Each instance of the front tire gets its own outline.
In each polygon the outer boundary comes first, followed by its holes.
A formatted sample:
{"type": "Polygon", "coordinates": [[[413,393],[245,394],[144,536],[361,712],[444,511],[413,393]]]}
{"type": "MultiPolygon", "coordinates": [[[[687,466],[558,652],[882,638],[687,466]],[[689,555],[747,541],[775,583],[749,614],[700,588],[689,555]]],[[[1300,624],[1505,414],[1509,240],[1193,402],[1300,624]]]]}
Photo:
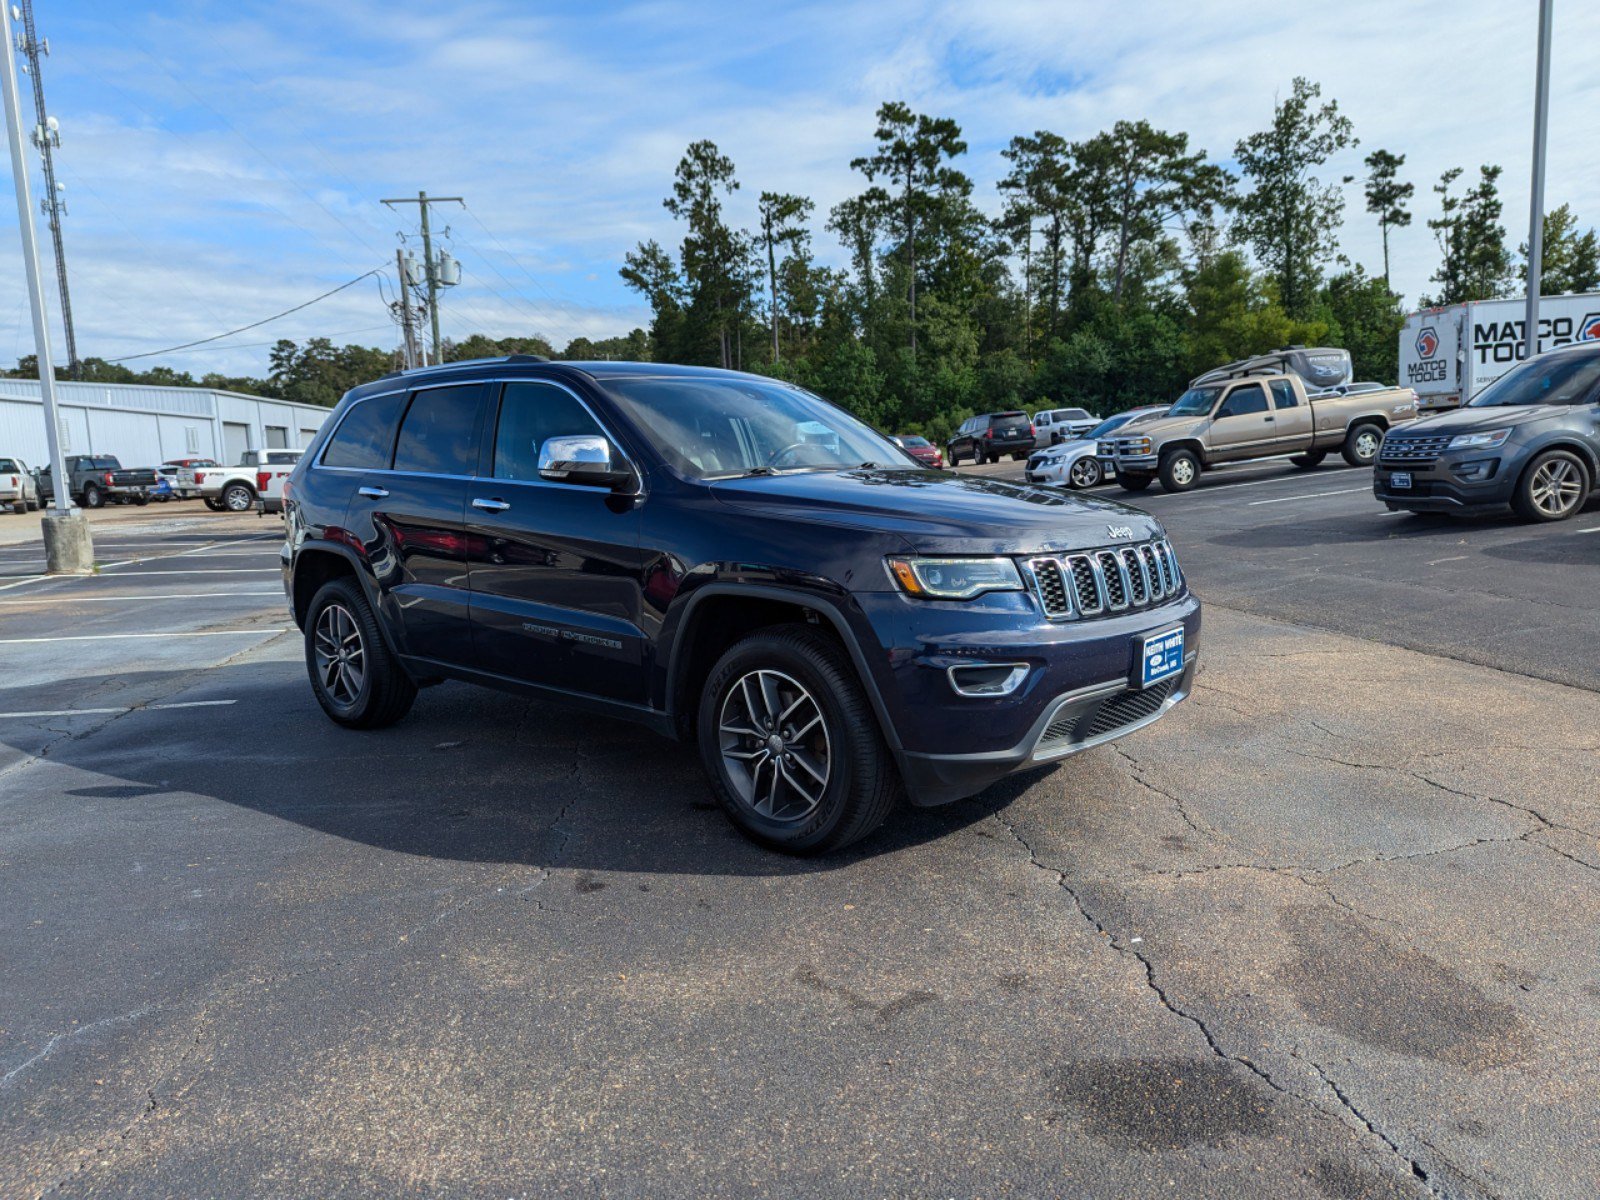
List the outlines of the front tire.
{"type": "Polygon", "coordinates": [[[1376,424],[1357,424],[1348,431],[1341,453],[1347,464],[1353,467],[1362,467],[1371,466],[1378,454],[1383,437],[1383,432],[1376,424]]]}
{"type": "Polygon", "coordinates": [[[1116,477],[1119,485],[1125,491],[1135,493],[1147,490],[1154,478],[1150,474],[1139,472],[1127,472],[1119,470],[1116,477]]]}
{"type": "Polygon", "coordinates": [[[106,501],[103,493],[97,485],[91,483],[84,486],[81,503],[85,509],[98,509],[104,507],[106,501]]]}
{"type": "Polygon", "coordinates": [[[359,584],[354,579],[336,579],[324,585],[313,598],[306,615],[304,629],[305,658],[313,692],[330,719],[349,728],[374,729],[394,724],[410,710],[418,689],[383,640],[375,616],[359,584]]]}
{"type": "Polygon", "coordinates": [[[1160,464],[1159,475],[1163,489],[1169,493],[1187,492],[1197,486],[1201,471],[1200,459],[1191,451],[1179,449],[1163,457],[1160,464]]]}
{"type": "Polygon", "coordinates": [[[700,695],[698,734],[702,760],[719,803],[737,829],[761,845],[790,854],[813,855],[837,850],[867,836],[882,823],[901,796],[901,782],[873,711],[849,657],[835,640],[806,625],[788,625],[761,630],[732,645],[712,670],[700,695]]]}
{"type": "Polygon", "coordinates": [[[1085,457],[1074,462],[1068,473],[1068,483],[1073,489],[1082,490],[1096,486],[1103,481],[1104,475],[1098,460],[1092,457],[1085,457]]]}
{"type": "Polygon", "coordinates": [[[203,497],[203,502],[208,509],[215,512],[220,512],[225,511],[224,506],[220,499],[209,497],[203,497]]]}
{"type": "Polygon", "coordinates": [[[1587,468],[1578,456],[1567,450],[1551,450],[1537,456],[1524,472],[1513,493],[1512,506],[1518,516],[1527,521],[1550,523],[1568,519],[1581,510],[1591,488],[1591,482],[1587,468]]]}

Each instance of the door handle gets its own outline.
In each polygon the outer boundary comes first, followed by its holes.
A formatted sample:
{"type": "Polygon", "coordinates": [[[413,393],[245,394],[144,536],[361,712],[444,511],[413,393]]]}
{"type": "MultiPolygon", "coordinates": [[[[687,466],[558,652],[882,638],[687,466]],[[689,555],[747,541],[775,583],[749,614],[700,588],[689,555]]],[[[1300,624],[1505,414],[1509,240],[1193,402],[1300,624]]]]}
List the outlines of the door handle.
{"type": "Polygon", "coordinates": [[[1271,415],[1267,415],[1263,420],[1267,423],[1275,423],[1275,417],[1271,415]]]}
{"type": "Polygon", "coordinates": [[[510,508],[509,503],[498,499],[475,498],[471,502],[472,507],[490,513],[500,513],[510,508]]]}
{"type": "Polygon", "coordinates": [[[363,486],[358,489],[358,494],[364,497],[375,498],[385,498],[389,496],[389,491],[385,488],[373,486],[363,486]]]}

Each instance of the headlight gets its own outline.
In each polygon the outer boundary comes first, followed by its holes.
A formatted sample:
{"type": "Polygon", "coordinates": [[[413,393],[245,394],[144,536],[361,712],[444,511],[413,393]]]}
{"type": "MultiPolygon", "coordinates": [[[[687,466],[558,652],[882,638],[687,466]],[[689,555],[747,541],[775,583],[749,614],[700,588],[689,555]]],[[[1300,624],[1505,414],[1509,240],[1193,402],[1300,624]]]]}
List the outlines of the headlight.
{"type": "Polygon", "coordinates": [[[1491,448],[1501,446],[1507,439],[1513,429],[1507,428],[1489,432],[1457,435],[1449,443],[1446,449],[1451,450],[1473,448],[1491,448]]]}
{"type": "Polygon", "coordinates": [[[1152,444],[1150,437],[1141,437],[1128,440],[1124,447],[1127,452],[1135,454],[1147,454],[1151,452],[1152,444]]]}
{"type": "Polygon", "coordinates": [[[887,560],[890,573],[902,589],[913,596],[934,599],[966,600],[988,592],[1021,590],[1023,585],[1015,563],[1005,557],[981,558],[896,557],[887,560]]]}

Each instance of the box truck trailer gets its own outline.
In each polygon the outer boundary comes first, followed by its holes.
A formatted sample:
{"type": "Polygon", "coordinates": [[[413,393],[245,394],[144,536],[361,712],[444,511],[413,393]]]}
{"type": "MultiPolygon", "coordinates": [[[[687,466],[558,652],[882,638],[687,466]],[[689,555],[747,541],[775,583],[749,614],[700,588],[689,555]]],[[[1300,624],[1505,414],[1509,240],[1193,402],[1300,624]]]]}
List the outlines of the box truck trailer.
{"type": "MultiPolygon", "coordinates": [[[[1400,384],[1416,390],[1422,410],[1434,411],[1463,405],[1525,356],[1526,298],[1467,302],[1423,310],[1408,316],[1401,331],[1399,348],[1400,384]]],[[[1539,307],[1538,350],[1543,351],[1579,342],[1600,340],[1600,293],[1542,296],[1539,307]]]]}

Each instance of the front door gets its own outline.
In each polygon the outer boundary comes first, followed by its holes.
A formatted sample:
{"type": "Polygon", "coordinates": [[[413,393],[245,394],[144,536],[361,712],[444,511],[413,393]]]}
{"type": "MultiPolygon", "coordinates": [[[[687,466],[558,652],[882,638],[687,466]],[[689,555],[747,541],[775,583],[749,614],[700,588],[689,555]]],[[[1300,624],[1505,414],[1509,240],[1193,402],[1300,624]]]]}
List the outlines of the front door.
{"type": "Polygon", "coordinates": [[[645,703],[644,635],[641,629],[642,577],[637,503],[605,488],[543,480],[538,473],[539,449],[552,436],[600,435],[611,443],[613,462],[625,460],[621,449],[574,392],[551,381],[515,381],[503,385],[486,472],[469,490],[467,523],[473,605],[474,655],[481,670],[533,684],[630,703],[645,703]]]}
{"type": "Polygon", "coordinates": [[[1275,418],[1269,407],[1266,391],[1260,381],[1238,384],[1230,390],[1218,408],[1208,435],[1213,460],[1227,461],[1252,457],[1261,454],[1274,438],[1275,418]]]}

